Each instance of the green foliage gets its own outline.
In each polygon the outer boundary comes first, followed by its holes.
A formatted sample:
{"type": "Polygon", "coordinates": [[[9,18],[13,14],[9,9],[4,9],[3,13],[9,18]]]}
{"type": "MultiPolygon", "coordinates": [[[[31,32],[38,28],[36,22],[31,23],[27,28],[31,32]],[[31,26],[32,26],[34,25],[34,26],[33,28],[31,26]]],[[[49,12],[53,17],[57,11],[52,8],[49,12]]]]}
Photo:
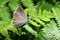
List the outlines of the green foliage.
{"type": "Polygon", "coordinates": [[[54,15],[57,21],[59,26],[60,26],[60,9],[58,8],[52,8],[54,15]]]}
{"type": "Polygon", "coordinates": [[[29,23],[30,23],[35,26],[40,26],[46,24],[42,21],[47,21],[45,22],[51,21],[49,20],[55,16],[52,14],[52,12],[45,10],[39,9],[37,12],[36,8],[28,8],[24,11],[27,13],[28,13],[29,17],[29,23]],[[38,23],[40,24],[37,24],[38,23]]]}
{"type": "Polygon", "coordinates": [[[21,0],[21,2],[22,2],[24,6],[32,8],[34,5],[32,2],[32,0],[21,0]]]}
{"type": "Polygon", "coordinates": [[[17,7],[18,8],[19,7],[19,3],[18,0],[12,0],[14,1],[10,0],[8,5],[10,5],[8,6],[12,9],[9,9],[15,11],[17,7]]]}
{"type": "MultiPolygon", "coordinates": [[[[11,1],[9,4],[10,4],[11,8],[9,11],[9,8],[6,3],[10,1],[6,0],[2,0],[4,1],[0,0],[0,33],[7,38],[4,40],[11,40],[10,37],[9,32],[8,34],[8,30],[10,30],[20,36],[21,33],[17,30],[18,29],[14,27],[13,24],[13,17],[11,20],[11,16],[12,17],[10,12],[8,12],[12,9],[12,10],[16,10],[17,6],[16,8],[17,3],[14,8],[13,4],[14,5],[12,1],[12,0],[11,1]]],[[[15,2],[16,4],[16,1],[15,2]]],[[[21,30],[21,29],[20,28],[20,30],[21,30]]]]}
{"type": "Polygon", "coordinates": [[[24,39],[21,38],[20,37],[22,37],[23,34],[23,38],[26,38],[24,36],[24,35],[28,36],[27,39],[25,39],[24,40],[56,40],[60,40],[60,1],[58,0],[0,0],[0,34],[1,32],[0,36],[2,35],[5,37],[1,37],[2,38],[6,37],[5,38],[4,40],[14,40],[15,38],[12,39],[10,34],[10,30],[12,35],[13,33],[12,38],[13,36],[17,38],[17,34],[19,36],[20,39],[17,39],[18,40],[22,39],[23,40],[24,39]],[[24,25],[19,28],[15,28],[13,25],[13,21],[14,21],[12,16],[13,14],[19,6],[22,6],[24,8],[24,12],[28,15],[28,22],[24,25]],[[33,39],[31,38],[34,37],[33,39]]]}
{"type": "Polygon", "coordinates": [[[0,16],[2,20],[6,20],[10,19],[10,13],[7,11],[8,9],[6,6],[2,5],[0,7],[0,16]]]}
{"type": "Polygon", "coordinates": [[[38,36],[37,32],[30,27],[28,27],[30,26],[26,24],[25,26],[24,24],[24,28],[29,32],[37,37],[38,36]]]}
{"type": "Polygon", "coordinates": [[[7,3],[9,1],[7,0],[2,0],[4,1],[0,0],[0,5],[3,5],[7,3]]]}
{"type": "MultiPolygon", "coordinates": [[[[4,20],[0,21],[0,33],[6,37],[9,38],[8,30],[10,30],[20,36],[20,35],[16,28],[15,29],[13,25],[12,27],[12,22],[14,21],[9,20],[5,21],[7,20],[4,20]]],[[[7,40],[9,40],[8,38],[7,40]]]]}
{"type": "Polygon", "coordinates": [[[41,30],[44,30],[41,32],[45,33],[40,35],[44,35],[42,36],[47,40],[57,40],[55,38],[57,33],[60,33],[60,29],[59,31],[56,24],[52,19],[50,22],[51,23],[49,23],[43,26],[45,27],[41,30]]]}

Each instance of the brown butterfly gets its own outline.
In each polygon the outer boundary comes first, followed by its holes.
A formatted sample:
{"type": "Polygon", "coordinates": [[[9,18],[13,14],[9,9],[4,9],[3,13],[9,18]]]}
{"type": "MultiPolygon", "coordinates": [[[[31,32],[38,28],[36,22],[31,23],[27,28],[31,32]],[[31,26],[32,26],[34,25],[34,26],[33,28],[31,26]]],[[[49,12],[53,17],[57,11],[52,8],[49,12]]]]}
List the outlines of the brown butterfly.
{"type": "Polygon", "coordinates": [[[17,8],[16,12],[13,13],[13,18],[14,20],[13,25],[16,27],[22,26],[23,25],[28,21],[27,14],[25,14],[22,7],[18,7],[20,8],[17,8]]]}

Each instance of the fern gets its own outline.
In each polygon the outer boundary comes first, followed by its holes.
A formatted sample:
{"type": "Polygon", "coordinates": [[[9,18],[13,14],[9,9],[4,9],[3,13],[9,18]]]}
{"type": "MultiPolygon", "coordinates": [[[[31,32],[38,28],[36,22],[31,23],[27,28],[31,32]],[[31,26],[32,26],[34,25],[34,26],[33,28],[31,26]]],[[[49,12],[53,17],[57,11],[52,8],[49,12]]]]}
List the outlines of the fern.
{"type": "Polygon", "coordinates": [[[43,21],[45,21],[47,22],[50,21],[51,18],[55,17],[53,16],[53,13],[51,13],[50,11],[44,10],[43,11],[40,9],[37,14],[37,10],[35,8],[28,8],[25,10],[26,13],[28,13],[29,16],[29,19],[30,20],[29,23],[31,23],[32,25],[34,25],[34,26],[40,26],[46,24],[43,21]],[[40,23],[38,24],[38,23],[40,23]],[[43,20],[43,21],[42,20],[43,20]]]}
{"type": "Polygon", "coordinates": [[[2,5],[6,4],[9,0],[2,0],[4,1],[0,0],[0,5],[2,5]]]}
{"type": "Polygon", "coordinates": [[[8,9],[5,5],[1,5],[0,8],[0,16],[2,20],[7,20],[11,18],[10,15],[11,14],[7,11],[8,9]]]}
{"type": "Polygon", "coordinates": [[[29,28],[29,24],[28,26],[27,24],[23,26],[28,32],[34,35],[35,35],[36,38],[38,36],[37,32],[30,27],[29,28]]]}
{"type": "MultiPolygon", "coordinates": [[[[24,37],[25,39],[24,35],[25,35],[28,36],[26,40],[29,39],[27,40],[60,40],[60,27],[59,29],[60,25],[60,11],[59,13],[60,7],[60,1],[58,0],[37,0],[39,1],[35,0],[0,0],[0,31],[1,35],[0,36],[3,35],[5,38],[5,40],[14,40],[9,37],[12,35],[9,34],[9,30],[18,35],[19,37],[20,35],[20,39],[16,39],[19,40],[25,40],[24,37]],[[13,14],[19,6],[22,6],[24,9],[25,13],[27,13],[28,17],[28,22],[21,27],[19,28],[15,28],[13,25],[13,20],[12,16],[13,14]],[[21,38],[23,35],[23,39],[21,38]],[[56,23],[56,21],[57,21],[57,22],[56,23]],[[58,25],[57,26],[57,24],[58,24],[58,25]],[[58,28],[58,26],[59,26],[59,27],[58,28]],[[27,34],[28,35],[26,35],[26,34],[27,34]],[[32,39],[32,38],[33,38],[34,39],[32,39]]],[[[15,34],[14,37],[16,36],[15,34]]],[[[3,38],[3,37],[2,36],[2,38],[3,38]]]]}
{"type": "Polygon", "coordinates": [[[34,7],[33,1],[31,0],[21,0],[21,2],[22,2],[24,6],[31,8],[34,7]]]}
{"type": "Polygon", "coordinates": [[[48,11],[50,11],[52,7],[52,3],[51,5],[50,3],[45,1],[46,0],[40,0],[42,1],[39,0],[36,6],[36,7],[39,11],[39,9],[45,10],[46,9],[48,11]]]}
{"type": "Polygon", "coordinates": [[[12,0],[14,1],[10,0],[9,4],[8,4],[11,9],[11,10],[15,11],[19,6],[19,4],[18,0],[12,0]]]}
{"type": "Polygon", "coordinates": [[[38,15],[40,16],[38,16],[41,20],[45,21],[49,21],[51,20],[49,19],[54,17],[52,12],[51,11],[43,10],[42,12],[40,9],[38,15]]]}
{"type": "Polygon", "coordinates": [[[53,20],[51,21],[50,22],[50,23],[43,26],[45,26],[42,30],[42,31],[44,34],[43,35],[40,33],[46,40],[56,40],[55,36],[56,38],[57,36],[56,37],[57,33],[60,33],[60,29],[59,31],[56,24],[53,20]]]}
{"type": "MultiPolygon", "coordinates": [[[[17,30],[16,27],[15,29],[13,25],[12,27],[12,21],[4,21],[4,20],[0,22],[0,33],[6,37],[8,38],[9,37],[8,30],[10,30],[15,33],[19,35],[20,35],[17,30]]],[[[7,38],[7,40],[8,40],[8,39],[7,38]]]]}
{"type": "MultiPolygon", "coordinates": [[[[0,0],[0,3],[1,5],[0,5],[0,19],[2,19],[0,20],[0,33],[7,38],[5,40],[12,40],[10,39],[10,35],[9,35],[8,30],[10,30],[20,36],[21,33],[13,26],[13,21],[12,21],[13,19],[11,19],[11,13],[9,13],[9,11],[8,11],[9,7],[8,7],[5,5],[7,2],[10,2],[10,6],[12,10],[14,10],[15,11],[17,7],[16,6],[15,7],[13,6],[14,5],[13,3],[12,0],[8,1],[7,0],[4,0],[4,1],[0,0]],[[11,2],[10,1],[11,1],[11,2]],[[13,8],[12,8],[13,7],[13,8]]],[[[15,5],[20,6],[18,4],[15,5]]],[[[15,3],[17,2],[15,1],[15,3]]]]}
{"type": "Polygon", "coordinates": [[[59,26],[60,26],[60,9],[58,8],[52,8],[54,15],[57,21],[59,26]]]}

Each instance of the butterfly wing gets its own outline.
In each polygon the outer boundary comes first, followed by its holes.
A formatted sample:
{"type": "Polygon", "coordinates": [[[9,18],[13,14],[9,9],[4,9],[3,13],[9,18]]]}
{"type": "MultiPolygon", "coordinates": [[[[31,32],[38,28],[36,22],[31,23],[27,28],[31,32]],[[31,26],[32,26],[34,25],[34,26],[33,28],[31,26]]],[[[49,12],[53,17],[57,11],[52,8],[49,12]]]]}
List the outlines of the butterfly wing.
{"type": "Polygon", "coordinates": [[[13,24],[15,24],[13,25],[17,27],[21,26],[26,23],[28,19],[26,14],[24,12],[22,7],[19,7],[13,15],[14,20],[13,24]]]}

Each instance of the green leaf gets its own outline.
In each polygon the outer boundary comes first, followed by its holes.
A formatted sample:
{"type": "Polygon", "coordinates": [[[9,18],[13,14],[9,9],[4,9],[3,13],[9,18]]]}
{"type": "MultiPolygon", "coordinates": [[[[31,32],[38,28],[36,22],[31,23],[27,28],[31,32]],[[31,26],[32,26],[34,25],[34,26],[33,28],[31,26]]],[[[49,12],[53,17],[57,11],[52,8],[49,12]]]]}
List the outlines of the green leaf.
{"type": "Polygon", "coordinates": [[[38,15],[38,16],[41,20],[46,21],[51,21],[49,20],[55,16],[50,12],[52,11],[43,10],[43,11],[40,9],[39,8],[38,15]]]}
{"type": "Polygon", "coordinates": [[[8,10],[8,7],[4,6],[6,5],[1,5],[0,8],[0,15],[1,19],[6,20],[10,19],[11,18],[10,14],[8,10]]]}
{"type": "Polygon", "coordinates": [[[24,6],[31,8],[35,6],[34,5],[32,1],[33,0],[21,0],[21,2],[22,2],[24,6]]]}
{"type": "Polygon", "coordinates": [[[45,34],[42,34],[44,38],[48,40],[53,40],[51,39],[56,40],[55,36],[56,37],[58,36],[56,36],[58,32],[59,34],[59,31],[57,27],[57,25],[54,21],[53,19],[52,21],[49,21],[51,22],[43,26],[45,27],[42,29],[44,31],[41,31],[45,34]]]}
{"type": "Polygon", "coordinates": [[[27,24],[23,26],[25,29],[26,30],[30,33],[36,36],[37,38],[38,35],[36,31],[32,29],[29,25],[28,26],[27,24]]]}
{"type": "Polygon", "coordinates": [[[6,4],[9,0],[2,0],[4,1],[0,0],[0,5],[2,5],[6,4]]]}
{"type": "Polygon", "coordinates": [[[52,8],[52,10],[56,19],[58,23],[58,26],[60,26],[60,9],[58,8],[52,8]]]}
{"type": "Polygon", "coordinates": [[[19,6],[19,1],[17,0],[12,0],[14,1],[10,0],[9,5],[9,6],[11,9],[11,10],[15,11],[19,6]]]}

